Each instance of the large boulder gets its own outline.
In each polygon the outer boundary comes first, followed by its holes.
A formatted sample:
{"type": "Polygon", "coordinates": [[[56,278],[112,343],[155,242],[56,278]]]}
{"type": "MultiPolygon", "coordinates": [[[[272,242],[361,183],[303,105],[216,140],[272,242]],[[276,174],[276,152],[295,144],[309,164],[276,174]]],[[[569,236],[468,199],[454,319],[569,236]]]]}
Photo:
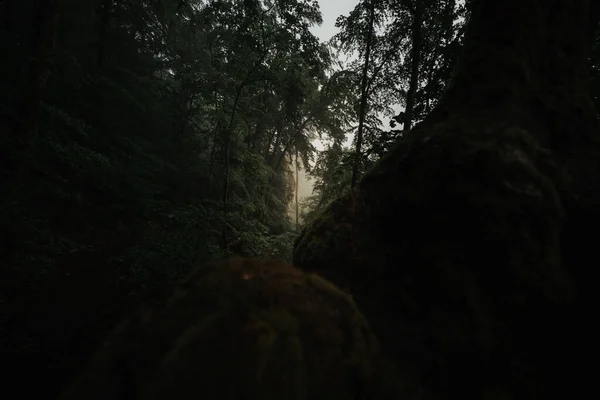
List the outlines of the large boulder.
{"type": "Polygon", "coordinates": [[[87,367],[63,394],[62,399],[219,399],[351,399],[395,398],[390,391],[398,390],[402,383],[391,377],[390,364],[384,365],[378,342],[351,297],[326,280],[314,274],[306,273],[277,261],[249,259],[233,259],[227,262],[216,262],[199,268],[186,278],[167,302],[152,310],[146,310],[121,324],[97,352],[87,367]]]}
{"type": "Polygon", "coordinates": [[[425,123],[417,127],[371,170],[353,190],[333,203],[303,231],[295,243],[294,260],[296,267],[319,274],[349,291],[360,306],[386,351],[410,376],[438,398],[469,396],[476,398],[494,397],[499,392],[527,398],[542,398],[551,392],[545,382],[555,381],[554,358],[568,359],[567,350],[552,346],[571,337],[574,294],[573,279],[563,262],[560,239],[565,214],[560,194],[564,193],[565,179],[552,155],[535,141],[527,130],[483,119],[462,120],[457,118],[435,124],[425,123]]]}

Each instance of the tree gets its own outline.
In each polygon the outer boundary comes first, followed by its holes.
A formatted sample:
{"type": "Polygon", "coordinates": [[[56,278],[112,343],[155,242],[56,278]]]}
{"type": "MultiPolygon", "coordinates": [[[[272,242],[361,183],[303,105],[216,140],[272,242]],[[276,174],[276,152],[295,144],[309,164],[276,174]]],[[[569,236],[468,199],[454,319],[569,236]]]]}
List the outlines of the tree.
{"type": "Polygon", "coordinates": [[[353,166],[353,153],[348,149],[342,148],[341,144],[333,142],[326,150],[320,152],[314,165],[309,174],[310,177],[314,179],[312,194],[305,201],[303,205],[303,221],[310,221],[330,203],[344,194],[350,189],[353,166]]]}
{"type": "Polygon", "coordinates": [[[404,130],[394,130],[394,138],[409,130],[415,118],[422,119],[437,101],[450,76],[450,69],[459,50],[463,24],[460,20],[466,12],[455,0],[418,1],[409,0],[397,2],[364,0],[360,2],[349,15],[339,17],[335,25],[341,29],[334,37],[335,47],[351,56],[358,52],[358,58],[347,67],[348,73],[355,75],[356,85],[360,89],[356,109],[358,123],[354,135],[355,154],[352,178],[353,187],[362,173],[387,145],[390,135],[380,128],[379,115],[391,116],[392,128],[398,123],[404,124],[404,130]],[[398,104],[404,106],[404,111],[396,116],[398,104]]]}
{"type": "MultiPolygon", "coordinates": [[[[360,2],[348,16],[340,16],[336,24],[341,30],[334,38],[334,47],[350,56],[358,52],[359,57],[343,70],[337,73],[337,77],[348,81],[355,87],[347,92],[355,96],[355,118],[358,122],[357,126],[353,126],[355,151],[353,157],[351,182],[356,183],[361,173],[369,168],[389,150],[391,146],[407,129],[382,129],[380,115],[392,117],[389,124],[394,128],[400,123],[408,126],[415,120],[420,121],[428,114],[438,101],[450,77],[451,69],[460,50],[466,12],[465,6],[453,0],[422,2],[405,1],[401,2],[367,1],[360,2]],[[398,105],[405,105],[405,112],[396,115],[398,105]],[[378,32],[371,32],[375,26],[378,32]]],[[[310,172],[316,180],[314,193],[305,204],[307,217],[312,215],[333,200],[331,193],[341,194],[337,180],[330,178],[338,173],[341,166],[336,165],[330,172],[324,164],[310,172]]]]}
{"type": "Polygon", "coordinates": [[[599,262],[590,233],[600,224],[600,143],[597,114],[590,97],[588,63],[590,44],[598,22],[598,1],[488,0],[473,0],[463,50],[445,93],[435,109],[370,170],[354,189],[331,204],[317,219],[303,230],[295,245],[294,265],[318,272],[350,290],[389,352],[407,375],[419,383],[424,398],[545,398],[585,394],[585,367],[579,368],[576,354],[585,353],[598,336],[585,316],[593,313],[589,266],[599,262]]]}
{"type": "Polygon", "coordinates": [[[371,0],[368,4],[368,20],[367,35],[364,52],[364,59],[361,77],[361,91],[360,104],[358,114],[358,127],[355,142],[356,142],[355,159],[352,172],[351,187],[355,186],[358,180],[362,139],[363,139],[363,130],[368,97],[368,73],[370,64],[370,57],[372,49],[372,45],[375,28],[376,19],[375,14],[375,1],[371,0]]]}
{"type": "MultiPolygon", "coordinates": [[[[314,153],[309,137],[316,130],[323,135],[340,135],[343,116],[336,115],[330,98],[319,93],[331,61],[329,51],[310,33],[309,26],[320,21],[319,9],[313,0],[250,1],[108,0],[15,1],[0,1],[0,49],[3,55],[0,86],[0,358],[11,369],[6,382],[19,382],[24,374],[33,378],[51,398],[110,328],[139,303],[156,301],[177,279],[199,261],[234,254],[256,256],[267,253],[279,258],[290,259],[294,234],[287,212],[293,197],[293,181],[287,158],[298,150],[299,160],[306,165],[314,153]]],[[[20,387],[22,394],[37,387],[20,387]]]]}
{"type": "Polygon", "coordinates": [[[412,17],[411,34],[412,43],[410,57],[410,72],[409,89],[406,98],[406,106],[404,120],[404,130],[409,131],[411,127],[413,116],[413,111],[417,88],[419,84],[419,71],[421,62],[422,44],[422,25],[426,6],[432,2],[418,1],[411,2],[405,1],[408,6],[409,11],[412,17]]]}
{"type": "Polygon", "coordinates": [[[402,101],[405,107],[402,117],[397,119],[404,124],[403,130],[408,132],[414,121],[420,121],[428,114],[440,97],[443,89],[449,80],[451,70],[459,53],[460,45],[463,36],[464,18],[467,11],[455,0],[415,1],[407,0],[399,3],[399,9],[394,12],[400,15],[406,12],[409,16],[410,32],[407,48],[409,46],[405,63],[406,67],[402,69],[400,75],[405,78],[408,88],[402,101]]]}

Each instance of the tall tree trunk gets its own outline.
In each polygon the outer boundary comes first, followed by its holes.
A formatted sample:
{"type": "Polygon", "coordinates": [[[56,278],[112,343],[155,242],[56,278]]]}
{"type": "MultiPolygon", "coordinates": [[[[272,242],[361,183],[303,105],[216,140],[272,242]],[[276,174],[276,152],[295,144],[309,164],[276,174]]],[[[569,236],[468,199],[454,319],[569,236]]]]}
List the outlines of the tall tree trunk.
{"type": "Polygon", "coordinates": [[[258,145],[263,137],[265,128],[265,127],[263,122],[261,118],[255,125],[253,134],[247,135],[245,141],[246,145],[255,153],[259,150],[258,145]]]}
{"type": "Polygon", "coordinates": [[[298,153],[298,149],[296,146],[295,163],[296,170],[295,191],[295,220],[296,230],[299,230],[299,199],[298,195],[299,185],[299,174],[298,153]]]}
{"type": "Polygon", "coordinates": [[[411,128],[412,125],[413,115],[416,93],[419,83],[419,72],[421,61],[422,33],[422,28],[424,9],[424,5],[423,1],[416,1],[414,7],[413,19],[411,28],[412,34],[411,63],[411,71],[409,84],[409,88],[406,100],[406,107],[404,115],[404,124],[403,128],[404,132],[408,132],[411,128]]]}
{"type": "MultiPolygon", "coordinates": [[[[211,184],[214,180],[214,176],[215,160],[217,152],[217,144],[220,140],[222,123],[219,117],[216,122],[215,127],[213,131],[210,155],[209,168],[209,177],[211,184]]],[[[212,95],[213,100],[212,103],[215,110],[219,110],[219,102],[216,89],[214,89],[212,95]]]]}
{"type": "Polygon", "coordinates": [[[285,146],[277,159],[276,163],[273,167],[273,172],[278,172],[282,165],[286,155],[292,146],[292,145],[296,145],[298,138],[303,132],[307,125],[312,119],[312,117],[307,117],[296,131],[296,132],[289,137],[285,144],[285,146]]]}
{"type": "Polygon", "coordinates": [[[230,119],[225,135],[223,150],[223,155],[225,167],[223,181],[223,191],[222,195],[223,213],[223,220],[224,220],[222,237],[223,247],[227,252],[229,244],[228,236],[229,226],[228,220],[229,194],[230,166],[230,148],[231,136],[234,125],[234,120],[240,96],[245,84],[243,82],[238,88],[235,98],[230,119]]]}
{"type": "Polygon", "coordinates": [[[268,163],[272,163],[274,159],[275,152],[279,145],[279,142],[284,122],[283,117],[279,117],[275,125],[274,129],[272,129],[267,140],[265,144],[264,153],[264,158],[268,163]],[[273,153],[269,153],[272,146],[274,148],[273,153]]]}
{"type": "Polygon", "coordinates": [[[295,243],[294,261],[297,266],[317,271],[340,285],[348,285],[378,334],[387,353],[393,356],[414,387],[411,393],[434,399],[471,398],[574,398],[584,396],[592,379],[577,357],[595,344],[598,332],[588,316],[594,313],[595,284],[588,266],[600,264],[594,232],[600,224],[600,131],[588,89],[590,0],[474,0],[462,53],[446,91],[436,108],[347,194],[331,204],[315,222],[305,228],[295,243]]]}
{"type": "Polygon", "coordinates": [[[221,125],[219,120],[217,122],[212,138],[210,149],[209,173],[209,180],[213,183],[215,176],[214,172],[215,166],[215,162],[217,151],[218,143],[220,139],[221,133],[221,125]]]}
{"type": "Polygon", "coordinates": [[[225,167],[223,179],[223,190],[222,194],[223,214],[224,221],[222,234],[223,248],[227,251],[229,246],[228,236],[229,224],[228,220],[229,198],[230,161],[230,152],[231,136],[233,131],[237,108],[243,90],[247,85],[251,83],[251,79],[256,69],[262,62],[267,55],[267,52],[263,52],[260,58],[255,63],[254,67],[250,69],[242,82],[238,85],[229,121],[225,135],[223,150],[223,152],[225,167]]]}
{"type": "Polygon", "coordinates": [[[370,0],[369,6],[370,18],[370,25],[365,46],[365,56],[361,81],[361,95],[359,111],[359,120],[356,137],[355,155],[352,172],[351,187],[354,187],[358,181],[359,177],[362,157],[362,146],[364,123],[368,99],[368,71],[370,63],[370,59],[373,35],[374,35],[375,17],[375,0],[370,0]]]}

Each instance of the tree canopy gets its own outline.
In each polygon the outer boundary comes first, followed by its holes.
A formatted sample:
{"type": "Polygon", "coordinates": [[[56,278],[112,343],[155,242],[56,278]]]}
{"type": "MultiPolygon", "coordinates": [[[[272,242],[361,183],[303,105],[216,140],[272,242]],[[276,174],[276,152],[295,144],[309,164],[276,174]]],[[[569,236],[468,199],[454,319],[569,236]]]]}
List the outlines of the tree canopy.
{"type": "MultiPolygon", "coordinates": [[[[573,316],[589,299],[584,259],[594,260],[592,232],[598,220],[598,110],[600,98],[600,35],[595,31],[600,15],[598,0],[506,0],[358,0],[351,12],[336,19],[337,35],[324,43],[311,30],[324,21],[317,0],[7,0],[0,2],[0,260],[0,357],[7,366],[9,384],[30,375],[52,397],[68,382],[110,330],[132,310],[161,303],[179,279],[203,261],[237,256],[281,259],[320,274],[351,293],[386,351],[400,361],[402,372],[435,395],[461,392],[468,376],[505,379],[512,391],[532,397],[548,395],[532,387],[559,376],[539,365],[546,349],[533,337],[557,329],[556,341],[575,340],[552,322],[587,328],[573,316]],[[297,197],[299,168],[312,178],[313,194],[302,201],[297,197]],[[462,374],[448,371],[463,356],[469,365],[462,374]],[[303,219],[289,217],[294,206],[303,219]],[[503,358],[507,348],[521,353],[503,358]]],[[[499,396],[506,387],[495,381],[470,388],[478,396],[499,396]]],[[[558,360],[571,363],[565,351],[557,351],[558,360]]],[[[40,388],[20,388],[23,396],[40,388]]]]}

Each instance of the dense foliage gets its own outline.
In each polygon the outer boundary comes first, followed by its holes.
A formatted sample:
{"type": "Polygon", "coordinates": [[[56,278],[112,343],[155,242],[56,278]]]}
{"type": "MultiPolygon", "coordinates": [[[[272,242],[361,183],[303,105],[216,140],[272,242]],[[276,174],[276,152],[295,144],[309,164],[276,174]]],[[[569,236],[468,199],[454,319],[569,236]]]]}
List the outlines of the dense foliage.
{"type": "Polygon", "coordinates": [[[348,16],[340,16],[335,25],[341,30],[332,39],[333,48],[340,53],[354,56],[335,76],[336,80],[354,89],[354,122],[349,131],[353,140],[353,148],[345,148],[339,143],[333,143],[317,157],[315,167],[310,172],[314,180],[313,195],[305,200],[305,218],[309,220],[330,202],[353,186],[363,173],[371,168],[414,123],[423,120],[435,106],[450,78],[452,70],[461,48],[468,12],[463,1],[450,0],[416,1],[363,0],[358,3],[348,16]],[[382,126],[382,117],[390,118],[389,127],[382,126]]]}
{"type": "Polygon", "coordinates": [[[0,67],[1,191],[0,285],[1,345],[4,360],[20,360],[26,370],[27,359],[41,371],[50,365],[58,376],[75,367],[69,356],[43,350],[42,343],[58,350],[80,339],[81,354],[129,309],[141,301],[154,301],[197,261],[234,254],[290,259],[294,233],[287,214],[294,187],[290,156],[297,153],[306,168],[315,151],[310,141],[315,134],[341,139],[345,122],[334,93],[324,92],[332,59],[328,50],[308,29],[322,20],[315,0],[246,1],[106,0],[22,1],[0,3],[0,47],[5,61],[0,67]],[[67,321],[63,329],[55,330],[56,322],[67,321]],[[98,309],[101,315],[91,315],[86,309],[98,309]]]}
{"type": "MultiPolygon", "coordinates": [[[[463,2],[451,0],[360,0],[351,14],[338,18],[339,32],[330,43],[320,42],[309,29],[323,20],[316,0],[7,0],[0,3],[0,123],[0,354],[16,375],[27,373],[45,378],[49,392],[60,386],[110,327],[141,302],[154,302],[197,262],[236,254],[290,260],[296,227],[287,215],[294,200],[294,167],[305,169],[314,180],[314,194],[305,201],[304,220],[309,220],[349,189],[353,181],[390,150],[394,142],[434,108],[448,82],[462,44],[464,21],[468,14],[463,2]],[[392,129],[382,128],[380,116],[392,117],[392,129]],[[326,143],[325,151],[317,152],[313,142],[318,138],[326,143]],[[350,62],[338,68],[340,56],[351,56],[350,62]],[[353,148],[343,147],[349,136],[354,139],[353,148]]],[[[599,42],[597,38],[591,60],[593,98],[598,101],[599,42]]]]}

